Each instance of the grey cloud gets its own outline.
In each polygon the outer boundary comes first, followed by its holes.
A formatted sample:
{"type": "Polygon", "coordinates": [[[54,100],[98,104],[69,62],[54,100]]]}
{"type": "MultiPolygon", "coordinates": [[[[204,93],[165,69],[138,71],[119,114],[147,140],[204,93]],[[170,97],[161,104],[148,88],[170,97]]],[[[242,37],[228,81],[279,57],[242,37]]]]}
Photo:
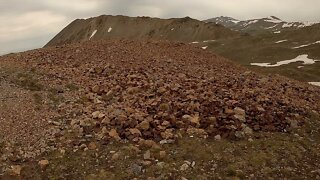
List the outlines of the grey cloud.
{"type": "Polygon", "coordinates": [[[320,21],[320,14],[318,8],[320,5],[320,0],[267,0],[189,0],[94,0],[69,0],[65,1],[61,0],[9,0],[11,1],[0,0],[0,22],[2,26],[0,28],[0,54],[21,50],[41,47],[64,27],[73,20],[77,18],[86,18],[96,16],[103,14],[136,16],[148,16],[165,18],[190,16],[201,20],[223,15],[241,19],[259,18],[274,15],[288,21],[320,21]]]}

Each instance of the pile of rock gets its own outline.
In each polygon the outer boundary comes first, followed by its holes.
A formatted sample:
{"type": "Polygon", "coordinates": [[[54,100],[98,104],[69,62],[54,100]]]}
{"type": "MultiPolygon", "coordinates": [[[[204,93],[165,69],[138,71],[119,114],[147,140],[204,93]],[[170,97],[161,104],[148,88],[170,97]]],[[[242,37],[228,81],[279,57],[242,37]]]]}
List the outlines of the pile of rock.
{"type": "MultiPolygon", "coordinates": [[[[280,77],[266,77],[243,69],[222,58],[182,44],[159,43],[151,43],[147,46],[142,43],[124,41],[111,44],[106,42],[100,42],[102,47],[108,45],[109,49],[120,49],[116,50],[101,51],[94,53],[97,47],[80,50],[84,53],[89,53],[96,57],[83,61],[83,57],[74,57],[73,63],[77,63],[77,69],[72,68],[72,75],[68,69],[63,73],[69,74],[68,78],[84,87],[78,97],[83,103],[72,106],[61,106],[60,109],[81,109],[82,113],[78,116],[69,119],[69,125],[72,132],[76,132],[79,136],[88,137],[94,137],[99,140],[126,139],[137,142],[143,139],[151,139],[157,141],[174,139],[183,134],[192,136],[241,139],[251,136],[254,131],[289,131],[293,126],[297,127],[302,125],[309,110],[314,109],[319,109],[319,104],[314,102],[319,98],[318,89],[294,83],[290,84],[280,77]],[[140,55],[136,49],[142,48],[153,54],[140,55]],[[186,56],[184,52],[194,52],[186,56]],[[125,55],[118,53],[122,50],[125,55]],[[198,57],[192,57],[195,53],[198,57]],[[117,46],[121,43],[122,47],[117,46]]],[[[70,67],[70,64],[56,63],[60,67],[70,67]]]]}

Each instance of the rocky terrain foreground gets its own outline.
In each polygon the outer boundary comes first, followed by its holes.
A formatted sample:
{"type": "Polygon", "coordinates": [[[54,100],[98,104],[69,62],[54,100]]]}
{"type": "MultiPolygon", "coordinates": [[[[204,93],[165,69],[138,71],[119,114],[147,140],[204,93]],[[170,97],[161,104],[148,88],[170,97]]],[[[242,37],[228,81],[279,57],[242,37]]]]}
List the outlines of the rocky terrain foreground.
{"type": "Polygon", "coordinates": [[[320,88],[276,75],[261,75],[194,45],[172,42],[112,40],[113,41],[94,41],[46,48],[0,57],[0,179],[184,179],[320,179],[320,117],[320,88]]]}

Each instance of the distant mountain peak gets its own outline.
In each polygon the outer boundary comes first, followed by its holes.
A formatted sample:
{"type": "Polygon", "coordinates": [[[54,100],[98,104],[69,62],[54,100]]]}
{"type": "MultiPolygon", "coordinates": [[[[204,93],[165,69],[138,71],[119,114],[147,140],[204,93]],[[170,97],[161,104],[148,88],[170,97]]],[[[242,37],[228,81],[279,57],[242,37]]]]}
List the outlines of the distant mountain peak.
{"type": "Polygon", "coordinates": [[[275,16],[270,16],[262,18],[251,19],[247,20],[237,20],[231,17],[221,16],[219,17],[218,17],[206,20],[205,22],[215,22],[216,24],[220,24],[233,30],[248,33],[254,34],[267,33],[279,33],[283,31],[297,29],[316,24],[317,23],[305,22],[290,22],[284,21],[281,19],[275,16]]]}

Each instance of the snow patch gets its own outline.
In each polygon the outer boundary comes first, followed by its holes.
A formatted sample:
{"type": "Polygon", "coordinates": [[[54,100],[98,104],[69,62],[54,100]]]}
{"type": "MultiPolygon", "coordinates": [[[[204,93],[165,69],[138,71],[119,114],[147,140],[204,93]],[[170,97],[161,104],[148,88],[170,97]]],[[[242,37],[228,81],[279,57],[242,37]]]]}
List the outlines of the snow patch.
{"type": "Polygon", "coordinates": [[[196,44],[200,42],[194,41],[196,42],[191,42],[191,44],[196,44]]]}
{"type": "Polygon", "coordinates": [[[277,25],[278,24],[275,25],[270,27],[264,28],[267,29],[271,29],[276,27],[277,25]]]}
{"type": "Polygon", "coordinates": [[[267,63],[250,63],[250,65],[264,67],[275,67],[288,64],[296,62],[303,62],[304,65],[307,65],[316,63],[316,62],[320,60],[316,60],[310,59],[309,60],[308,55],[304,54],[304,55],[297,56],[296,58],[290,60],[286,60],[275,63],[277,64],[267,63]]]}
{"type": "Polygon", "coordinates": [[[229,20],[232,22],[236,24],[240,22],[239,20],[229,20]]]}
{"type": "Polygon", "coordinates": [[[277,31],[273,33],[278,34],[282,32],[280,31],[277,31]]]}
{"type": "Polygon", "coordinates": [[[90,40],[97,32],[97,30],[94,30],[89,39],[90,40]]]}
{"type": "Polygon", "coordinates": [[[213,42],[217,40],[206,40],[202,42],[206,43],[209,42],[213,42]]]}
{"type": "Polygon", "coordinates": [[[175,29],[173,28],[170,30],[173,31],[175,29]]]}
{"type": "Polygon", "coordinates": [[[242,25],[245,27],[251,24],[257,23],[259,20],[250,20],[246,23],[242,25]]]}
{"type": "Polygon", "coordinates": [[[300,28],[310,26],[316,24],[316,22],[299,22],[301,23],[298,27],[300,28]]]}
{"type": "Polygon", "coordinates": [[[276,44],[288,41],[289,40],[280,40],[274,43],[276,43],[276,44]]]}
{"type": "Polygon", "coordinates": [[[208,47],[209,46],[206,46],[202,47],[202,49],[207,49],[208,47]]]}
{"type": "Polygon", "coordinates": [[[264,19],[265,22],[277,23],[281,23],[284,22],[280,20],[272,17],[268,17],[270,18],[264,19]]]}
{"type": "Polygon", "coordinates": [[[297,46],[298,47],[294,47],[291,49],[296,49],[309,46],[312,45],[320,43],[320,41],[316,41],[316,42],[303,45],[297,46]]]}
{"type": "Polygon", "coordinates": [[[320,86],[320,82],[308,82],[309,84],[317,86],[320,86]]]}
{"type": "Polygon", "coordinates": [[[109,27],[108,32],[109,34],[112,30],[112,27],[109,27]]]}
{"type": "Polygon", "coordinates": [[[293,23],[284,23],[282,26],[282,28],[288,28],[293,26],[293,23]]]}

